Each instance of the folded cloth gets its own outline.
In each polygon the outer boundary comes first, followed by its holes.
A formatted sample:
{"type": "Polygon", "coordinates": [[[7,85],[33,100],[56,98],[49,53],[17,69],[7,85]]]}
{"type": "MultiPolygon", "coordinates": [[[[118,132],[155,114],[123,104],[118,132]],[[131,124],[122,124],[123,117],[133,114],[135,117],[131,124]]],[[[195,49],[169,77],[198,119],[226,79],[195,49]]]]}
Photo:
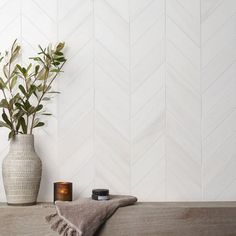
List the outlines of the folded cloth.
{"type": "Polygon", "coordinates": [[[57,213],[47,216],[46,219],[49,223],[54,231],[57,231],[60,235],[67,236],[93,236],[98,229],[118,208],[133,204],[137,201],[137,198],[132,196],[118,195],[111,195],[110,200],[104,201],[97,201],[90,198],[82,198],[72,202],[55,201],[56,209],[57,213]]]}

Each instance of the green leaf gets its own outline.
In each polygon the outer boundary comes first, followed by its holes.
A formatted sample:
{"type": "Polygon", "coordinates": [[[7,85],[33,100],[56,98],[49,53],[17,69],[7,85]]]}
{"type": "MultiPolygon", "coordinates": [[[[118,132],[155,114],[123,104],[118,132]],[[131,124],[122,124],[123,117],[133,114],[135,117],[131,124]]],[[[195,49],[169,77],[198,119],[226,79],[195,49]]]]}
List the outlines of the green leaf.
{"type": "Polygon", "coordinates": [[[64,48],[65,44],[64,42],[62,42],[58,43],[58,45],[56,47],[56,51],[58,52],[62,50],[64,48]]]}
{"type": "Polygon", "coordinates": [[[17,76],[16,76],[12,78],[10,85],[10,89],[12,90],[16,84],[17,82],[17,76]]]}
{"type": "Polygon", "coordinates": [[[42,92],[44,90],[45,86],[41,84],[37,87],[37,88],[39,92],[42,92]]]}
{"type": "Polygon", "coordinates": [[[16,102],[20,100],[20,94],[17,92],[13,98],[14,100],[14,102],[16,102]]]}
{"type": "Polygon", "coordinates": [[[14,117],[14,121],[18,121],[19,122],[20,117],[21,117],[26,114],[25,113],[23,110],[21,110],[15,114],[14,117]]]}
{"type": "Polygon", "coordinates": [[[37,88],[34,84],[31,84],[29,90],[31,92],[35,92],[37,88]]]}
{"type": "Polygon", "coordinates": [[[61,64],[61,63],[56,61],[52,64],[55,66],[57,66],[61,64]]]}
{"type": "Polygon", "coordinates": [[[14,50],[13,53],[15,53],[19,52],[20,48],[20,45],[17,45],[14,50]]]}
{"type": "Polygon", "coordinates": [[[29,92],[27,97],[28,99],[32,96],[31,95],[35,93],[37,88],[35,85],[31,84],[29,90],[29,92]]]}
{"type": "Polygon", "coordinates": [[[2,78],[0,78],[0,89],[2,89],[6,88],[6,82],[5,84],[2,78]]]}
{"type": "Polygon", "coordinates": [[[67,60],[63,57],[57,57],[56,59],[55,57],[55,61],[61,62],[65,62],[67,60]]]}
{"type": "Polygon", "coordinates": [[[54,54],[57,56],[63,56],[63,53],[59,51],[56,51],[54,54]]]}
{"type": "Polygon", "coordinates": [[[43,122],[39,122],[32,127],[34,128],[44,126],[46,124],[43,122]]]}
{"type": "Polygon", "coordinates": [[[6,99],[2,99],[0,102],[0,107],[3,108],[7,108],[8,110],[9,106],[8,101],[6,99]]]}
{"type": "Polygon", "coordinates": [[[35,67],[35,74],[37,75],[40,68],[39,64],[38,66],[37,64],[35,67]]]}
{"type": "Polygon", "coordinates": [[[30,57],[29,59],[33,60],[38,62],[39,61],[43,63],[44,63],[42,59],[39,57],[30,57]]]}
{"type": "Polygon", "coordinates": [[[21,109],[21,108],[23,105],[22,104],[17,102],[16,104],[15,102],[15,106],[19,109],[21,109]]]}
{"type": "Polygon", "coordinates": [[[48,75],[49,71],[47,68],[45,68],[39,72],[37,78],[37,80],[44,80],[48,79],[48,75]]]}
{"type": "Polygon", "coordinates": [[[6,123],[8,125],[12,128],[13,128],[13,126],[9,119],[8,118],[5,112],[3,112],[2,117],[3,119],[6,123]]]}
{"type": "Polygon", "coordinates": [[[29,101],[27,99],[24,103],[24,107],[27,112],[29,109],[30,109],[31,105],[29,101]]]}
{"type": "Polygon", "coordinates": [[[18,120],[16,127],[16,131],[18,132],[20,127],[20,121],[18,120]]]}
{"type": "Polygon", "coordinates": [[[18,63],[16,66],[18,70],[22,73],[25,78],[27,77],[27,69],[23,67],[21,67],[18,63]]]}
{"type": "Polygon", "coordinates": [[[22,67],[18,64],[17,63],[16,67],[21,73],[22,71],[22,67]]]}
{"type": "Polygon", "coordinates": [[[27,134],[27,128],[25,120],[23,117],[20,117],[19,121],[22,128],[23,133],[26,134],[27,134]]]}
{"type": "Polygon", "coordinates": [[[45,97],[41,100],[45,101],[49,101],[51,98],[47,97],[45,97]]]}
{"type": "Polygon", "coordinates": [[[15,133],[13,129],[8,135],[8,140],[9,140],[14,137],[15,133]]]}
{"type": "Polygon", "coordinates": [[[15,41],[13,45],[11,58],[10,59],[10,63],[11,63],[16,60],[19,54],[21,47],[18,45],[15,46],[14,44],[17,42],[15,41]]]}
{"type": "Polygon", "coordinates": [[[37,99],[38,97],[38,96],[35,90],[33,93],[34,94],[37,99]]]}
{"type": "Polygon", "coordinates": [[[32,63],[30,63],[26,70],[26,73],[27,75],[30,70],[32,66],[32,63]]]}
{"type": "Polygon", "coordinates": [[[8,78],[8,62],[7,64],[3,66],[3,72],[5,77],[8,78]]]}
{"type": "Polygon", "coordinates": [[[53,69],[49,72],[55,73],[59,73],[60,71],[60,69],[53,69]]]}
{"type": "Polygon", "coordinates": [[[23,67],[22,68],[22,73],[25,78],[27,77],[27,69],[23,67]]]}
{"type": "Polygon", "coordinates": [[[60,94],[60,92],[58,91],[50,91],[46,93],[53,94],[60,94]]]}
{"type": "Polygon", "coordinates": [[[9,125],[2,121],[0,121],[0,127],[5,127],[11,129],[11,127],[9,125]]]}
{"type": "Polygon", "coordinates": [[[14,98],[13,98],[9,100],[9,109],[12,110],[14,105],[14,98]]]}
{"type": "Polygon", "coordinates": [[[40,111],[43,107],[43,105],[41,104],[39,105],[35,108],[35,112],[36,112],[40,111]]]}
{"type": "Polygon", "coordinates": [[[19,85],[18,87],[23,94],[27,97],[28,94],[27,93],[25,89],[22,85],[19,85]]]}

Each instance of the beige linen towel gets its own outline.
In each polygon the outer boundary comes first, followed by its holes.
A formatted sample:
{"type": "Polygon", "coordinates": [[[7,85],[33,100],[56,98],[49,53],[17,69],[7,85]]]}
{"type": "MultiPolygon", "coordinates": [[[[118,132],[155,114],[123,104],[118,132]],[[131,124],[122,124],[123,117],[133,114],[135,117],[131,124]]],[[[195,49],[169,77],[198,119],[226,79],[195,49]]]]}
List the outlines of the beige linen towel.
{"type": "Polygon", "coordinates": [[[97,201],[90,198],[82,198],[72,202],[63,202],[59,201],[55,202],[57,213],[46,217],[47,222],[51,223],[51,228],[56,231],[61,235],[66,236],[93,236],[98,229],[118,208],[133,204],[137,201],[137,198],[132,196],[126,196],[110,195],[111,199],[107,201],[97,201]]]}

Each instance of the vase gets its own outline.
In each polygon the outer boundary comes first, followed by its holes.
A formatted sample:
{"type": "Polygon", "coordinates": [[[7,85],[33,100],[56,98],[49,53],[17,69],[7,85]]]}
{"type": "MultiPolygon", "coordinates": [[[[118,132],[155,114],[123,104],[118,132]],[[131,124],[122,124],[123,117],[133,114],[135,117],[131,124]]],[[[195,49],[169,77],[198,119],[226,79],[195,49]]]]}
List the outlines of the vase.
{"type": "Polygon", "coordinates": [[[39,190],[42,172],[42,164],[40,159],[36,153],[34,147],[34,136],[26,134],[18,134],[11,140],[9,152],[3,161],[2,170],[3,180],[7,201],[8,205],[32,205],[36,204],[39,190]]]}

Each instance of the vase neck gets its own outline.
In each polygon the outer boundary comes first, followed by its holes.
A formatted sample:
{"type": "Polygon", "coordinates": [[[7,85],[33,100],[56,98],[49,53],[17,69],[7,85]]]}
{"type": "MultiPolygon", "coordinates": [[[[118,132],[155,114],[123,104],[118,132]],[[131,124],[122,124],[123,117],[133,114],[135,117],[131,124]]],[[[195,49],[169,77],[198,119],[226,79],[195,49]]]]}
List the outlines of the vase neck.
{"type": "Polygon", "coordinates": [[[28,151],[30,150],[34,151],[34,136],[32,135],[16,135],[11,141],[10,149],[11,151],[28,150],[28,151]]]}

